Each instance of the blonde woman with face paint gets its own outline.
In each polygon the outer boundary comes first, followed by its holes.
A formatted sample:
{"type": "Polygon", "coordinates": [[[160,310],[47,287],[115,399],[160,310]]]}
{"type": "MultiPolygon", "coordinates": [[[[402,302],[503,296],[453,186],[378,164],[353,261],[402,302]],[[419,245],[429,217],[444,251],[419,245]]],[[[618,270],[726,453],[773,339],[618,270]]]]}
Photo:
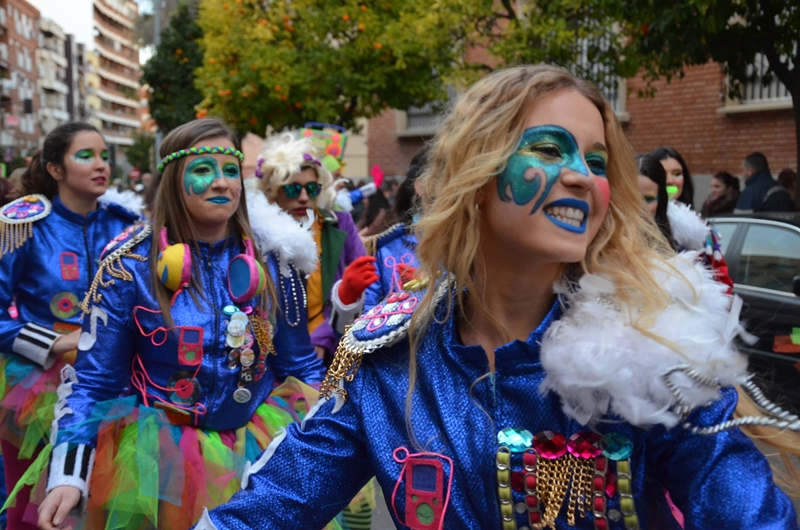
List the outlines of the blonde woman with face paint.
{"type": "Polygon", "coordinates": [[[665,496],[666,489],[686,516],[686,528],[795,528],[796,518],[790,501],[774,486],[767,461],[745,435],[726,424],[736,406],[736,392],[729,386],[745,376],[746,361],[731,344],[738,327],[724,288],[690,255],[675,255],[652,222],[642,215],[634,157],[611,107],[595,88],[561,70],[545,66],[527,66],[495,71],[465,92],[444,122],[433,144],[423,178],[423,212],[418,224],[420,272],[417,279],[358,319],[343,338],[321,391],[325,398],[301,425],[288,427],[286,437],[275,441],[253,467],[248,481],[229,503],[208,513],[196,529],[312,528],[332,516],[373,473],[380,484],[399,529],[678,529],[665,496]]]}
{"type": "MultiPolygon", "coordinates": [[[[110,169],[106,143],[95,127],[82,123],[68,123],[55,129],[45,138],[42,150],[33,154],[31,163],[22,178],[25,191],[22,197],[4,206],[0,213],[0,351],[4,354],[0,385],[3,391],[0,407],[0,443],[5,461],[6,481],[9,492],[47,441],[61,368],[73,361],[78,342],[81,313],[78,306],[93,278],[102,249],[117,234],[137,219],[138,215],[117,204],[124,197],[117,193],[107,193],[110,169]],[[14,302],[19,315],[13,318],[7,310],[14,302]]],[[[18,495],[16,505],[8,511],[8,529],[34,529],[36,524],[35,510],[27,510],[29,487],[18,495]]],[[[137,206],[129,200],[127,206],[137,206]]]]}
{"type": "MultiPolygon", "coordinates": [[[[293,271],[299,244],[313,248],[313,239],[275,207],[265,226],[250,225],[242,189],[241,154],[236,136],[217,119],[196,120],[173,130],[162,143],[161,185],[155,202],[153,225],[137,225],[117,236],[108,249],[81,308],[85,311],[75,367],[63,371],[51,440],[47,495],[39,509],[39,528],[186,529],[200,517],[204,506],[224,503],[247,476],[249,464],[294,416],[285,409],[267,403],[276,382],[292,376],[310,383],[320,383],[324,368],[310,345],[302,301],[292,294],[299,289],[295,282],[313,266],[313,259],[304,271],[293,271]],[[278,274],[288,275],[284,290],[275,289],[278,274]],[[278,233],[287,239],[278,241],[264,235],[278,233]]],[[[280,387],[273,396],[285,396],[280,387]]],[[[38,466],[47,467],[46,458],[38,466]]]]}

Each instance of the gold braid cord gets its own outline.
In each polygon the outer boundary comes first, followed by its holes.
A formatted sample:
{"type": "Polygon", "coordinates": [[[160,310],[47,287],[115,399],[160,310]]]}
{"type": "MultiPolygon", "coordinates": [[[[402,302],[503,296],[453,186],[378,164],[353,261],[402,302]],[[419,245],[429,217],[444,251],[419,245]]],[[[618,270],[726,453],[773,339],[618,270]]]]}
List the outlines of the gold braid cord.
{"type": "Polygon", "coordinates": [[[13,224],[3,223],[0,227],[0,256],[6,255],[23,246],[26,241],[33,236],[33,223],[27,223],[13,224]]]}
{"type": "MultiPolygon", "coordinates": [[[[328,370],[325,378],[320,387],[320,399],[328,399],[334,394],[340,394],[346,401],[347,397],[347,393],[345,389],[340,387],[341,380],[351,382],[357,373],[363,358],[363,350],[350,346],[344,338],[339,343],[332,363],[328,370]]],[[[345,329],[345,337],[347,335],[350,325],[345,329]]]]}
{"type": "Polygon", "coordinates": [[[265,354],[268,353],[275,356],[277,353],[274,347],[271,330],[271,325],[266,322],[263,318],[254,313],[249,316],[251,328],[254,335],[259,346],[260,351],[265,354]]]}
{"type": "Polygon", "coordinates": [[[103,299],[99,289],[115,284],[117,279],[124,281],[133,281],[133,276],[124,266],[121,258],[128,258],[143,262],[147,261],[148,257],[132,253],[132,248],[151,234],[153,228],[149,225],[145,225],[131,240],[125,242],[118,248],[113,251],[101,262],[93,281],[80,307],[84,314],[90,314],[92,304],[97,304],[103,299]],[[106,281],[102,278],[106,272],[112,279],[106,281]]]}

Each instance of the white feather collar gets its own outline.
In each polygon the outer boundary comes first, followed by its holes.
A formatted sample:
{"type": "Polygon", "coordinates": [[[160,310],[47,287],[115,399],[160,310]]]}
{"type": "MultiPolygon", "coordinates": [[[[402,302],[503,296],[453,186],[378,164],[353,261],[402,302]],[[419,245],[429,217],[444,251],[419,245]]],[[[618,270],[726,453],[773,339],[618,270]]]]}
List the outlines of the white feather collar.
{"type": "Polygon", "coordinates": [[[116,204],[132,212],[141,217],[144,207],[144,201],[142,197],[131,190],[124,190],[121,192],[116,189],[117,188],[113,186],[108,188],[106,192],[96,200],[101,204],[116,204]]]}
{"type": "MultiPolygon", "coordinates": [[[[614,297],[615,287],[611,281],[596,275],[585,275],[580,279],[578,288],[571,293],[559,288],[568,303],[565,313],[546,333],[541,346],[541,361],[547,373],[540,390],[544,392],[553,391],[560,395],[564,412],[582,424],[593,423],[608,415],[616,415],[631,424],[644,427],[660,424],[673,428],[682,417],[675,411],[679,404],[662,375],[681,364],[725,385],[743,382],[746,375],[746,357],[737,351],[732,339],[742,331],[738,318],[742,300],[726,295],[726,286],[713,280],[713,272],[696,263],[697,252],[685,252],[669,261],[687,279],[689,284],[673,271],[654,269],[656,280],[672,297],[673,301],[647,330],[678,345],[684,356],[633,328],[628,310],[614,297]]],[[[718,397],[718,389],[696,384],[681,372],[670,377],[683,395],[683,404],[692,409],[704,405],[718,397]]]]}
{"type": "Polygon", "coordinates": [[[707,237],[709,233],[710,229],[705,220],[704,220],[686,204],[675,201],[670,201],[667,210],[667,216],[669,220],[673,239],[680,249],[700,251],[704,249],[707,237]]]}
{"type": "Polygon", "coordinates": [[[316,243],[311,232],[303,228],[288,214],[276,205],[270,203],[261,191],[254,189],[248,181],[253,179],[247,179],[245,187],[246,198],[250,222],[256,244],[263,254],[274,253],[279,259],[281,274],[287,277],[290,273],[289,264],[293,265],[304,274],[310,274],[317,268],[318,256],[316,243]]]}

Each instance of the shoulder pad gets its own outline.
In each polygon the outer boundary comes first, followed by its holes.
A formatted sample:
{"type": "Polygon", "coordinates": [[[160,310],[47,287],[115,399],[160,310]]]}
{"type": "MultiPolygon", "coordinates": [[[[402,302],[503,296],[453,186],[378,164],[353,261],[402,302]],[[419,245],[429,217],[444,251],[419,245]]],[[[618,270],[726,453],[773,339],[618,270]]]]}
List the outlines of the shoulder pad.
{"type": "Polygon", "coordinates": [[[398,223],[378,234],[365,238],[364,243],[368,255],[372,256],[376,256],[378,250],[388,243],[404,235],[406,231],[406,226],[402,223],[398,223]]]}
{"type": "Polygon", "coordinates": [[[136,246],[150,235],[152,231],[152,225],[148,224],[136,224],[127,228],[108,243],[102,252],[100,258],[101,262],[113,255],[115,256],[120,255],[136,246]]]}
{"type": "Polygon", "coordinates": [[[51,213],[52,209],[51,203],[44,195],[38,194],[31,194],[15,200],[3,206],[0,212],[0,222],[8,224],[14,224],[31,223],[45,218],[51,213]]]}
{"type": "MultiPolygon", "coordinates": [[[[396,344],[406,336],[413,316],[419,304],[424,297],[428,286],[426,282],[421,282],[420,290],[406,290],[390,295],[363,315],[355,320],[342,339],[342,345],[352,351],[357,351],[363,354],[371,353],[380,348],[396,344]]],[[[442,281],[437,289],[433,307],[438,305],[449,285],[449,281],[442,281]]]]}
{"type": "Polygon", "coordinates": [[[141,219],[141,216],[125,207],[121,205],[114,203],[110,202],[104,204],[104,208],[118,217],[122,219],[131,223],[135,223],[141,219]]]}

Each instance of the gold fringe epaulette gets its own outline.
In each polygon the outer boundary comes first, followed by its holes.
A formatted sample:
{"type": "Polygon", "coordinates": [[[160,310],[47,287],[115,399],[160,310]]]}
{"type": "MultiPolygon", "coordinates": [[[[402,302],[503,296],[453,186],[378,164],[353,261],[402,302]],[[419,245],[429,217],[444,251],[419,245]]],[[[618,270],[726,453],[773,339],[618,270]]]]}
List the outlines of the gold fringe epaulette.
{"type": "MultiPolygon", "coordinates": [[[[360,368],[363,356],[384,347],[392,346],[407,336],[413,313],[425,291],[434,286],[436,290],[432,304],[428,306],[426,314],[430,315],[444,297],[451,285],[450,278],[445,278],[437,285],[431,281],[429,276],[407,282],[401,292],[392,294],[348,326],[337,347],[334,358],[320,387],[320,399],[328,399],[336,394],[347,400],[347,392],[343,387],[343,382],[351,382],[360,368]],[[372,329],[367,328],[369,321],[381,323],[372,329]],[[410,304],[404,311],[401,307],[406,304],[410,304]],[[396,323],[391,321],[398,317],[396,323]]],[[[436,277],[441,278],[440,272],[436,277]]]]}
{"type": "Polygon", "coordinates": [[[13,253],[17,249],[23,246],[27,240],[33,236],[33,223],[48,216],[52,210],[52,204],[44,195],[32,194],[20,198],[5,205],[0,212],[0,257],[13,253]]]}
{"type": "Polygon", "coordinates": [[[91,305],[99,303],[102,299],[102,295],[99,290],[115,283],[115,279],[126,281],[133,281],[133,276],[124,266],[121,258],[129,258],[139,261],[147,261],[148,257],[133,253],[132,249],[152,233],[152,225],[135,225],[129,228],[114,240],[119,240],[127,233],[138,230],[131,238],[126,240],[118,247],[112,250],[101,262],[95,277],[80,306],[84,314],[89,314],[91,310],[91,305]],[[103,280],[104,272],[113,278],[107,281],[103,280]]]}

